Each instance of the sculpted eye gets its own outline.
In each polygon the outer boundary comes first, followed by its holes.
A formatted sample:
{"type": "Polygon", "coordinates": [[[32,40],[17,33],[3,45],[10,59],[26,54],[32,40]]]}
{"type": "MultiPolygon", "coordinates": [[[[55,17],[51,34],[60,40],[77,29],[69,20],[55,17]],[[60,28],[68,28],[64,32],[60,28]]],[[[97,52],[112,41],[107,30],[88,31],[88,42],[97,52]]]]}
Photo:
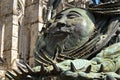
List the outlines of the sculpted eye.
{"type": "Polygon", "coordinates": [[[77,15],[75,14],[69,14],[68,13],[67,18],[72,19],[80,16],[77,15]]]}
{"type": "Polygon", "coordinates": [[[56,16],[56,19],[61,19],[63,15],[61,14],[60,14],[56,16]]]}

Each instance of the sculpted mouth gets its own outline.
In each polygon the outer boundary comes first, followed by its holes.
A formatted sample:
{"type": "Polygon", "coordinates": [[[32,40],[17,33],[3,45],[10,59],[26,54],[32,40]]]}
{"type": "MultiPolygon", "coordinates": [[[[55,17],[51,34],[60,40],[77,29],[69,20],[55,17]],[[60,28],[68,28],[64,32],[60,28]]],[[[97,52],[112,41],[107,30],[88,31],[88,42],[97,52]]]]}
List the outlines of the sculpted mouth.
{"type": "Polygon", "coordinates": [[[54,32],[53,35],[56,36],[65,36],[69,34],[69,32],[61,31],[56,31],[58,32],[54,32]]]}
{"type": "Polygon", "coordinates": [[[51,27],[50,32],[52,35],[57,37],[58,36],[59,37],[66,36],[71,33],[70,27],[64,24],[60,24],[60,23],[55,26],[57,27],[52,26],[54,27],[51,27]]]}

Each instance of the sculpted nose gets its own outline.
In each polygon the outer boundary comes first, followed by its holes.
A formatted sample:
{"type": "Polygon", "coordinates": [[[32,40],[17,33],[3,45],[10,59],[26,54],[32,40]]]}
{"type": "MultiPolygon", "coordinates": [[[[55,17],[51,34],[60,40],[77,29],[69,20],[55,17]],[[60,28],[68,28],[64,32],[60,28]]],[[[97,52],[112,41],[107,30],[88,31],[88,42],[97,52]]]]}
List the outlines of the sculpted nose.
{"type": "Polygon", "coordinates": [[[64,18],[62,18],[58,20],[58,23],[65,24],[66,24],[66,19],[64,18]]]}
{"type": "Polygon", "coordinates": [[[60,30],[62,27],[65,27],[65,23],[58,22],[57,25],[57,26],[60,30]]]}
{"type": "Polygon", "coordinates": [[[66,24],[66,22],[65,18],[62,18],[57,21],[57,26],[60,30],[62,26],[63,28],[66,24]]]}

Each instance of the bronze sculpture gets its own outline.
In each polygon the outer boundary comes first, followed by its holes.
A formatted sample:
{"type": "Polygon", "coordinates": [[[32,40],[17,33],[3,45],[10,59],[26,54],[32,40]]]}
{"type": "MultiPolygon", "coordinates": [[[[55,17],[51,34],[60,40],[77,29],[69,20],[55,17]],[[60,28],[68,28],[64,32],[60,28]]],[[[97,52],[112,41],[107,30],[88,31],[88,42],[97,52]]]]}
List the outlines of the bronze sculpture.
{"type": "Polygon", "coordinates": [[[118,0],[116,1],[118,2],[108,2],[104,4],[101,4],[92,8],[88,8],[95,13],[94,17],[87,9],[73,8],[67,9],[61,12],[49,21],[44,30],[42,31],[40,36],[39,36],[36,44],[35,53],[36,62],[38,62],[38,63],[34,69],[30,68],[30,66],[25,63],[25,67],[17,66],[20,71],[13,70],[13,72],[7,71],[6,76],[10,79],[14,78],[16,80],[41,80],[44,78],[49,76],[56,77],[56,80],[67,80],[65,79],[74,80],[115,80],[119,80],[120,78],[119,71],[120,65],[117,63],[119,63],[120,53],[119,32],[119,21],[120,19],[118,15],[119,15],[119,6],[120,1],[118,0]],[[108,5],[112,5],[115,7],[113,8],[112,8],[108,5]],[[114,9],[117,11],[112,11],[114,9]],[[96,16],[96,14],[98,15],[100,16],[96,16]],[[108,11],[104,10],[107,9],[108,11]]]}

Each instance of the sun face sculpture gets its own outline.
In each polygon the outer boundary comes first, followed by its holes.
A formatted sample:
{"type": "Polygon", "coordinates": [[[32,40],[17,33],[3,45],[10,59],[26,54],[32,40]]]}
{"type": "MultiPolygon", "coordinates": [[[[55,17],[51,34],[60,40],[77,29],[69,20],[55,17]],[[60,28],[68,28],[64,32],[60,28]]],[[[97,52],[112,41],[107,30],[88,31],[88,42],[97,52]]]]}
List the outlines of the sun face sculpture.
{"type": "Polygon", "coordinates": [[[72,9],[67,9],[61,12],[52,19],[50,21],[48,25],[47,23],[47,28],[42,36],[42,38],[38,41],[41,43],[37,43],[36,50],[36,52],[37,50],[40,56],[42,54],[38,51],[42,49],[43,49],[50,58],[53,59],[57,56],[56,54],[62,53],[76,49],[80,47],[87,42],[93,33],[95,29],[94,23],[94,19],[93,15],[86,10],[77,8],[70,8],[72,9]]]}
{"type": "Polygon", "coordinates": [[[115,0],[117,1],[113,1],[101,4],[92,8],[89,8],[89,10],[93,11],[96,13],[101,13],[101,15],[107,14],[106,15],[108,16],[102,19],[100,17],[102,16],[99,16],[98,24],[96,23],[98,26],[100,30],[99,35],[101,36],[95,36],[92,40],[91,37],[94,34],[95,28],[94,23],[94,19],[93,15],[86,10],[77,8],[73,8],[67,9],[61,12],[49,21],[47,25],[45,30],[43,30],[42,34],[37,40],[35,51],[35,59],[39,64],[35,68],[31,68],[30,66],[25,63],[24,64],[25,68],[20,65],[18,65],[18,67],[19,71],[13,70],[13,72],[9,71],[7,71],[6,75],[10,80],[14,79],[15,80],[41,80],[47,78],[46,80],[48,80],[48,76],[53,79],[53,77],[58,77],[54,79],[57,80],[68,80],[66,79],[73,80],[115,80],[119,80],[120,78],[119,72],[120,66],[119,64],[120,54],[119,55],[120,47],[119,49],[120,44],[117,36],[119,33],[117,32],[119,28],[119,23],[120,19],[119,16],[114,16],[112,15],[119,14],[119,6],[120,0],[115,0]],[[92,56],[92,59],[88,60],[87,58],[85,59],[81,59],[80,55],[85,52],[85,53],[90,52],[88,53],[93,54],[93,52],[95,52],[99,51],[102,50],[99,54],[98,52],[96,57],[92,56]],[[110,3],[114,7],[115,8],[110,8],[110,3]],[[97,48],[96,45],[97,43],[100,43],[97,48]],[[70,59],[73,57],[75,60],[70,59]],[[114,11],[113,10],[113,9],[118,9],[114,11]],[[106,23],[103,25],[104,21],[106,23]],[[108,47],[106,48],[102,49],[104,48],[102,47],[108,47]],[[104,39],[102,38],[100,37],[104,37],[104,39]],[[59,78],[61,79],[56,79],[59,78]]]}

